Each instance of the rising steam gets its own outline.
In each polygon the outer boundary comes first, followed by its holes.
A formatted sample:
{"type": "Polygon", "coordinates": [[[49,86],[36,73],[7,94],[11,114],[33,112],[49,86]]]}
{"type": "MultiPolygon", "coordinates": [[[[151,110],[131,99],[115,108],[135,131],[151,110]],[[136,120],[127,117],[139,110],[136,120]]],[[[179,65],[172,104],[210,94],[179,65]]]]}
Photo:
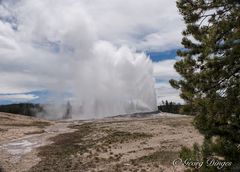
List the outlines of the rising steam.
{"type": "MultiPolygon", "coordinates": [[[[63,114],[58,112],[65,109],[58,106],[69,100],[73,107],[73,118],[81,118],[98,117],[129,113],[152,111],[156,110],[156,99],[154,87],[153,72],[153,68],[151,60],[144,53],[138,53],[126,46],[116,46],[99,38],[97,29],[94,25],[94,20],[82,9],[82,4],[77,1],[72,0],[68,1],[62,0],[57,1],[53,0],[22,0],[15,4],[11,11],[6,11],[5,16],[11,16],[15,19],[11,22],[1,22],[0,27],[5,29],[5,33],[12,36],[4,43],[8,44],[8,48],[1,54],[6,61],[10,60],[14,61],[14,65],[23,71],[24,79],[24,83],[28,83],[26,87],[42,90],[49,90],[51,95],[48,101],[52,106],[46,109],[58,118],[63,114]]],[[[12,71],[13,74],[19,71],[12,71]]]]}

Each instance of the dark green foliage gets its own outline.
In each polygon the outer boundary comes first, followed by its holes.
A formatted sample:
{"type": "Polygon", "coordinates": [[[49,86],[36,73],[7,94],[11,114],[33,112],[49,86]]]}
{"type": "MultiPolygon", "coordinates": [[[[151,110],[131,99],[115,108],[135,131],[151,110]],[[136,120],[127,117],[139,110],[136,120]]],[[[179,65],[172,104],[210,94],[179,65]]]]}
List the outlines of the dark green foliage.
{"type": "MultiPolygon", "coordinates": [[[[179,50],[177,53],[182,59],[175,64],[175,69],[182,77],[180,81],[172,80],[170,82],[173,87],[181,91],[180,96],[185,100],[186,104],[185,110],[190,111],[194,114],[196,114],[195,125],[205,136],[205,141],[202,147],[202,155],[204,160],[209,156],[213,156],[217,159],[223,159],[227,161],[232,161],[234,165],[240,162],[240,72],[240,0],[177,0],[177,6],[186,24],[186,29],[183,33],[182,45],[184,46],[184,50],[179,50]]],[[[204,168],[205,171],[217,171],[209,167],[204,168]]]]}
{"type": "Polygon", "coordinates": [[[133,159],[129,161],[133,164],[137,164],[150,163],[157,162],[163,165],[172,165],[172,160],[176,159],[178,156],[178,152],[172,151],[157,151],[150,154],[146,155],[145,155],[136,159],[133,159]]]}
{"type": "MultiPolygon", "coordinates": [[[[220,159],[212,153],[212,150],[218,148],[216,147],[221,148],[221,145],[220,147],[217,141],[216,144],[213,140],[205,139],[205,140],[202,147],[196,144],[194,144],[193,149],[190,149],[186,147],[183,147],[180,153],[180,158],[184,160],[187,160],[193,162],[202,162],[202,166],[199,168],[193,167],[187,165],[185,166],[189,168],[185,171],[196,172],[212,172],[221,171],[225,172],[234,171],[234,170],[239,171],[238,163],[232,164],[232,161],[224,159],[220,159]],[[225,164],[224,163],[226,164],[222,166],[221,164],[225,164]],[[211,163],[211,162],[215,162],[216,163],[211,163]]],[[[226,146],[230,146],[231,148],[231,145],[224,145],[226,146]]]]}
{"type": "Polygon", "coordinates": [[[167,101],[162,101],[162,105],[158,106],[158,110],[164,112],[179,114],[183,113],[182,112],[181,109],[183,106],[184,105],[173,103],[175,102],[169,102],[166,100],[167,101]]]}
{"type": "Polygon", "coordinates": [[[34,116],[38,113],[40,112],[44,112],[44,110],[42,106],[38,104],[25,103],[22,103],[18,104],[2,105],[0,105],[0,112],[4,112],[8,113],[19,114],[29,116],[34,116]]]}

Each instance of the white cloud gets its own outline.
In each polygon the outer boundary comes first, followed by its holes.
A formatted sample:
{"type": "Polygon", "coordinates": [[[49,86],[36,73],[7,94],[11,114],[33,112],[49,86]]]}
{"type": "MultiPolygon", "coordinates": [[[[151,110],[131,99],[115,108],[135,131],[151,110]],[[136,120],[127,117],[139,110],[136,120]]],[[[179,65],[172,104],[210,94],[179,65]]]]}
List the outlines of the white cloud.
{"type": "Polygon", "coordinates": [[[38,98],[40,97],[30,94],[15,94],[11,95],[0,95],[0,99],[3,100],[15,102],[20,102],[33,100],[38,98]]]}
{"type": "Polygon", "coordinates": [[[168,49],[179,47],[181,38],[181,32],[184,26],[183,21],[182,21],[177,9],[175,0],[130,0],[132,1],[126,0],[84,0],[82,1],[85,6],[86,11],[87,11],[94,21],[97,29],[98,36],[102,39],[107,40],[114,43],[118,45],[125,44],[141,50],[170,50],[168,49]]]}
{"type": "MultiPolygon", "coordinates": [[[[99,39],[108,41],[119,46],[123,44],[130,46],[139,50],[159,50],[163,51],[178,47],[180,46],[181,32],[184,28],[184,24],[178,12],[175,0],[130,0],[79,0],[58,1],[52,0],[44,0],[40,1],[32,0],[20,0],[15,3],[16,8],[13,9],[11,3],[7,3],[12,14],[17,15],[18,19],[18,22],[24,21],[28,21],[27,27],[20,26],[26,33],[31,32],[35,33],[40,37],[45,34],[47,34],[49,38],[55,39],[54,37],[60,33],[63,34],[66,32],[66,26],[60,24],[68,22],[68,24],[73,25],[81,22],[73,22],[79,20],[85,20],[90,23],[91,29],[95,30],[96,35],[99,39]],[[59,28],[54,30],[46,28],[59,28]],[[78,18],[80,12],[82,17],[78,18]]],[[[8,11],[0,5],[0,15],[5,17],[9,15],[9,11],[8,11]]],[[[24,38],[29,37],[29,35],[25,33],[24,38]]]]}
{"type": "Polygon", "coordinates": [[[174,67],[174,63],[175,64],[177,60],[173,59],[169,59],[171,60],[166,60],[160,61],[156,63],[153,63],[154,77],[158,79],[164,80],[175,79],[179,78],[179,74],[175,71],[174,67]]]}
{"type": "Polygon", "coordinates": [[[147,35],[136,45],[139,49],[155,51],[163,51],[173,49],[177,49],[175,48],[180,47],[180,43],[179,40],[181,40],[181,36],[178,31],[174,30],[163,33],[165,32],[158,32],[147,35]]]}
{"type": "Polygon", "coordinates": [[[172,79],[180,79],[180,78],[179,74],[175,71],[174,66],[177,60],[177,57],[176,59],[166,60],[160,61],[156,63],[153,63],[153,74],[157,82],[155,85],[157,97],[157,102],[159,106],[163,101],[165,101],[166,100],[175,102],[176,103],[183,103],[183,101],[179,96],[179,91],[171,87],[170,83],[169,85],[169,80],[172,79]]]}
{"type": "Polygon", "coordinates": [[[170,84],[166,83],[158,83],[155,85],[157,97],[157,104],[159,105],[163,103],[161,102],[167,100],[170,101],[177,103],[181,103],[181,104],[185,102],[179,97],[179,91],[171,87],[170,84]]]}

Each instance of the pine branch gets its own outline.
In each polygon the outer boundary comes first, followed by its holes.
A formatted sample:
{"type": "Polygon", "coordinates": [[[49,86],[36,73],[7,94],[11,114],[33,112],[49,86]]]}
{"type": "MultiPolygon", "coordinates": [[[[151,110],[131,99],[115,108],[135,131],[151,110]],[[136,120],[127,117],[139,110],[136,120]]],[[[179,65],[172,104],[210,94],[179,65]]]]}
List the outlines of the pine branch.
{"type": "Polygon", "coordinates": [[[194,93],[206,92],[211,91],[213,89],[217,88],[218,87],[227,80],[229,80],[231,77],[236,76],[234,75],[240,71],[240,67],[237,68],[229,75],[225,78],[216,83],[213,83],[214,85],[206,89],[202,90],[200,90],[194,93]]]}

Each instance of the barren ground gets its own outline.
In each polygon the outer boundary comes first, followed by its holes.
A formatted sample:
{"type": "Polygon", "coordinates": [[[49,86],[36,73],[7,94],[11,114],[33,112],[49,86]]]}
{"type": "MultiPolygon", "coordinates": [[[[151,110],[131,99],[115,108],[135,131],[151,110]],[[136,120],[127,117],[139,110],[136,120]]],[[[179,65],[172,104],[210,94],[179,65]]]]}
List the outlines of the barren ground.
{"type": "Polygon", "coordinates": [[[72,171],[77,172],[100,171],[104,172],[131,171],[147,171],[151,172],[168,171],[183,171],[184,167],[178,165],[175,169],[172,165],[172,161],[178,157],[178,154],[182,146],[186,146],[190,147],[196,142],[201,145],[203,138],[192,125],[192,117],[176,115],[162,114],[141,118],[118,117],[87,121],[49,121],[5,113],[0,113],[0,171],[11,172],[16,172],[26,171],[31,172],[54,171],[63,172],[72,171]]]}

